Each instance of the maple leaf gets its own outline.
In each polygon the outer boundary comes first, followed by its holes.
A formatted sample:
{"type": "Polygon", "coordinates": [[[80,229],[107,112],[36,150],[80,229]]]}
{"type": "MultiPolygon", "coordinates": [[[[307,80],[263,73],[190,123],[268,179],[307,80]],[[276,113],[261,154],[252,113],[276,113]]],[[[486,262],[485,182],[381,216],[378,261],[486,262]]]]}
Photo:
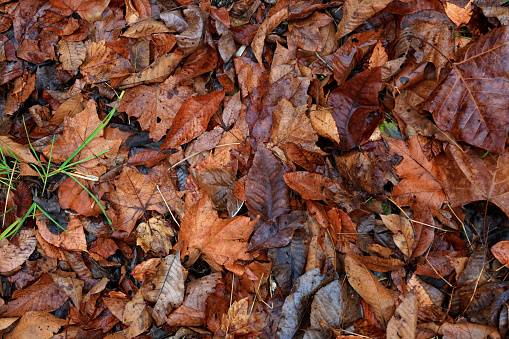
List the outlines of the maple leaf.
{"type": "MultiPolygon", "coordinates": [[[[97,115],[97,106],[94,100],[90,99],[85,108],[81,113],[76,114],[74,118],[66,117],[64,120],[64,131],[62,136],[58,138],[54,144],[46,146],[43,150],[43,152],[47,158],[51,158],[52,162],[59,163],[65,162],[87,139],[101,123],[97,115]]],[[[70,161],[75,162],[88,158],[92,158],[75,166],[83,172],[99,176],[104,173],[117,153],[121,143],[121,139],[109,140],[103,137],[104,130],[102,130],[70,161]]]]}
{"type": "Polygon", "coordinates": [[[124,99],[119,108],[119,112],[125,111],[129,116],[138,118],[138,121],[143,130],[149,131],[149,137],[156,142],[160,140],[171,126],[176,115],[181,106],[187,99],[195,94],[191,88],[184,86],[175,87],[175,78],[170,77],[163,83],[159,85],[150,87],[148,86],[138,86],[125,92],[124,99]]]}
{"type": "Polygon", "coordinates": [[[493,30],[465,48],[459,56],[460,61],[453,63],[452,68],[447,77],[423,104],[422,108],[433,113],[433,117],[438,127],[444,131],[450,131],[455,138],[478,147],[501,154],[504,150],[505,140],[509,130],[509,118],[504,109],[509,92],[508,80],[509,76],[509,70],[499,63],[509,57],[509,30],[507,25],[493,30]]]}
{"type": "Polygon", "coordinates": [[[440,184],[437,180],[438,168],[434,159],[428,160],[424,154],[416,137],[406,141],[389,138],[385,139],[389,145],[391,153],[404,157],[401,163],[395,167],[397,173],[401,180],[394,188],[392,193],[397,203],[401,206],[409,206],[415,211],[420,211],[424,206],[428,206],[433,215],[437,215],[444,199],[445,195],[440,184]]]}
{"type": "MultiPolygon", "coordinates": [[[[236,263],[236,260],[249,260],[253,258],[247,251],[247,241],[253,231],[254,226],[248,217],[236,217],[225,219],[220,219],[217,212],[213,207],[210,199],[207,195],[203,195],[203,197],[189,209],[182,219],[179,234],[179,241],[183,241],[182,252],[182,258],[196,250],[204,255],[207,261],[211,261],[219,265],[223,265],[227,269],[241,275],[243,274],[245,267],[236,263]]],[[[195,261],[199,256],[193,255],[195,261]]]]}
{"type": "Polygon", "coordinates": [[[133,230],[137,220],[145,213],[149,210],[156,211],[161,214],[168,213],[168,208],[166,204],[179,215],[183,215],[183,203],[177,196],[170,179],[168,172],[164,166],[157,166],[152,168],[148,175],[144,175],[134,168],[128,167],[124,167],[119,177],[113,182],[115,190],[106,194],[104,198],[110,202],[117,214],[117,219],[114,224],[114,228],[129,233],[133,230]]]}

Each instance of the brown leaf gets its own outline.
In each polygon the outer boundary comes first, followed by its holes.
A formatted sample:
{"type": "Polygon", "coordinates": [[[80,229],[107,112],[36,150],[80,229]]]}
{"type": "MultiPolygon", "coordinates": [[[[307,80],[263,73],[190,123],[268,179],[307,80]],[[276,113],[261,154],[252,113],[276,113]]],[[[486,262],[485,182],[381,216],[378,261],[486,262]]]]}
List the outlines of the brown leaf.
{"type": "Polygon", "coordinates": [[[501,155],[489,154],[485,157],[481,158],[485,152],[478,149],[468,149],[463,153],[454,146],[448,145],[445,150],[448,157],[441,157],[437,159],[438,169],[438,179],[445,191],[452,206],[457,206],[461,204],[479,200],[487,200],[497,205],[509,216],[509,185],[506,179],[508,174],[509,154],[506,152],[501,155]]]}
{"type": "Polygon", "coordinates": [[[339,85],[345,82],[350,73],[376,45],[380,38],[380,32],[371,30],[369,31],[360,33],[350,36],[342,46],[335,51],[334,56],[333,68],[334,70],[334,78],[339,85]]]}
{"type": "Polygon", "coordinates": [[[114,192],[109,193],[108,199],[117,213],[117,220],[114,225],[115,230],[121,230],[130,233],[134,227],[137,220],[148,210],[154,210],[161,214],[169,213],[166,204],[179,215],[183,215],[183,206],[182,201],[178,198],[170,180],[168,172],[163,166],[156,166],[150,171],[148,175],[143,175],[134,168],[128,167],[124,167],[122,173],[114,182],[116,188],[114,192]]]}
{"type": "Polygon", "coordinates": [[[509,94],[509,86],[506,86],[506,80],[509,76],[508,71],[499,65],[499,61],[509,57],[509,30],[507,25],[493,30],[465,48],[452,68],[447,77],[423,104],[422,108],[432,112],[437,126],[443,130],[451,132],[454,137],[481,148],[501,154],[504,150],[505,142],[509,127],[509,122],[506,116],[500,108],[509,94]]]}
{"type": "Polygon", "coordinates": [[[422,151],[416,136],[406,142],[402,140],[387,138],[385,139],[389,145],[391,153],[404,157],[400,164],[396,166],[396,172],[401,180],[393,190],[392,194],[396,202],[401,206],[409,206],[416,211],[421,210],[423,206],[428,206],[433,215],[437,215],[445,198],[445,195],[437,179],[439,171],[434,159],[428,160],[422,151]]]}
{"type": "Polygon", "coordinates": [[[118,83],[119,88],[129,88],[137,85],[149,83],[156,83],[165,80],[168,76],[179,63],[183,56],[179,53],[170,53],[161,56],[155,60],[146,68],[139,73],[135,73],[129,76],[118,83]]]}
{"type": "MultiPolygon", "coordinates": [[[[74,118],[65,117],[64,122],[64,131],[62,136],[58,138],[56,142],[47,146],[43,149],[43,153],[55,163],[63,163],[80,147],[101,123],[97,115],[97,106],[94,100],[90,99],[87,104],[86,108],[80,113],[76,114],[74,118]]],[[[110,165],[117,153],[121,143],[121,139],[110,140],[106,140],[103,136],[104,131],[102,130],[70,161],[75,162],[88,158],[92,158],[75,166],[81,170],[81,172],[98,176],[102,175],[110,165]]]]}
{"type": "Polygon", "coordinates": [[[207,195],[205,195],[189,209],[182,219],[179,234],[179,241],[183,241],[182,252],[182,258],[189,254],[194,250],[197,250],[205,255],[205,259],[214,262],[219,265],[224,265],[226,269],[233,271],[237,274],[242,275],[245,268],[241,265],[235,263],[236,260],[248,260],[252,259],[251,255],[247,252],[247,241],[253,231],[253,223],[250,222],[248,217],[237,217],[226,219],[220,219],[211,202],[207,195]]]}
{"type": "Polygon", "coordinates": [[[237,182],[237,178],[230,168],[205,168],[196,172],[196,179],[201,188],[208,194],[216,208],[229,210],[228,211],[231,217],[235,211],[237,212],[241,203],[234,195],[233,191],[237,182]]]}
{"type": "Polygon", "coordinates": [[[198,327],[202,325],[204,321],[205,315],[206,300],[209,294],[214,293],[217,282],[221,277],[221,273],[213,273],[187,284],[186,289],[186,297],[183,304],[169,315],[167,321],[168,325],[181,327],[188,326],[198,327]]]}
{"type": "Polygon", "coordinates": [[[96,21],[104,20],[101,16],[102,12],[108,7],[109,0],[105,1],[83,0],[51,0],[50,2],[53,9],[59,10],[62,15],[71,16],[74,12],[92,24],[96,21]]]}
{"type": "Polygon", "coordinates": [[[33,252],[37,243],[36,239],[33,235],[33,231],[29,230],[21,230],[18,234],[18,246],[12,244],[9,240],[5,238],[0,241],[0,256],[3,260],[0,260],[0,273],[5,274],[12,271],[16,269],[24,263],[29,257],[33,252]]]}
{"type": "Polygon", "coordinates": [[[333,141],[338,145],[340,141],[338,131],[335,121],[331,114],[332,110],[323,108],[321,109],[311,110],[310,115],[311,124],[318,135],[329,139],[333,141]]]}
{"type": "Polygon", "coordinates": [[[348,150],[357,146],[365,139],[369,138],[373,130],[377,127],[380,117],[372,113],[377,111],[379,106],[378,99],[378,93],[382,86],[381,79],[381,69],[377,68],[372,70],[366,70],[340,86],[330,93],[327,103],[332,109],[332,115],[336,123],[339,135],[341,149],[348,150]]]}
{"type": "MultiPolygon", "coordinates": [[[[225,313],[221,326],[221,330],[225,333],[232,334],[231,339],[235,335],[247,335],[253,332],[260,332],[266,325],[266,314],[257,311],[251,312],[250,309],[249,298],[247,297],[243,299],[235,302],[230,306],[227,316],[225,313]]],[[[231,338],[228,334],[226,338],[231,338]]]]}
{"type": "Polygon", "coordinates": [[[501,339],[499,332],[493,327],[480,324],[466,323],[458,323],[456,324],[446,323],[441,325],[439,330],[439,334],[442,334],[444,339],[450,339],[473,338],[482,338],[501,339]]]}
{"type": "Polygon", "coordinates": [[[147,223],[143,222],[138,225],[137,230],[138,236],[135,243],[142,248],[145,253],[152,251],[160,256],[166,256],[169,254],[172,247],[171,238],[175,236],[175,232],[170,226],[169,222],[160,217],[154,217],[149,219],[147,223]]]}
{"type": "Polygon", "coordinates": [[[318,136],[312,126],[309,118],[307,117],[306,112],[307,106],[294,107],[289,101],[283,98],[278,104],[273,113],[273,120],[270,134],[274,145],[284,149],[284,144],[288,142],[292,142],[310,151],[320,152],[320,150],[315,144],[318,139],[318,136]]]}
{"type": "Polygon", "coordinates": [[[198,6],[194,5],[190,5],[183,11],[188,25],[185,30],[178,35],[175,36],[179,49],[183,51],[184,55],[188,55],[194,52],[202,43],[204,32],[206,28],[206,17],[204,12],[198,6]]]}
{"type": "Polygon", "coordinates": [[[39,230],[40,235],[49,243],[57,247],[61,247],[68,250],[75,251],[87,251],[87,244],[84,231],[83,226],[80,220],[75,216],[70,215],[68,224],[66,228],[66,232],[62,232],[61,234],[55,234],[48,229],[47,224],[53,222],[48,220],[43,220],[40,217],[37,221],[37,225],[39,230]]]}
{"type": "Polygon", "coordinates": [[[172,254],[165,257],[161,262],[155,276],[152,280],[154,287],[150,294],[149,298],[156,303],[153,309],[152,316],[159,327],[161,325],[166,321],[167,315],[171,309],[180,306],[184,299],[184,275],[179,253],[174,255],[172,254]]]}
{"type": "Polygon", "coordinates": [[[170,77],[163,83],[153,87],[143,86],[138,86],[132,89],[127,90],[124,96],[125,100],[122,101],[119,108],[119,112],[125,111],[129,116],[137,118],[143,130],[148,131],[150,138],[157,142],[163,137],[171,126],[178,111],[184,102],[189,98],[195,94],[190,87],[182,86],[175,87],[175,78],[170,77]]]}
{"type": "Polygon", "coordinates": [[[225,90],[217,90],[202,96],[188,98],[182,105],[178,111],[164,141],[159,150],[174,148],[188,142],[204,133],[212,116],[217,110],[225,94],[225,90]]]}
{"type": "Polygon", "coordinates": [[[460,26],[462,24],[467,24],[470,20],[473,13],[471,5],[472,1],[470,1],[463,7],[458,6],[453,3],[446,1],[444,5],[444,10],[447,15],[456,26],[460,26]]]}
{"type": "Polygon", "coordinates": [[[252,166],[248,174],[245,187],[246,204],[253,220],[259,215],[261,223],[275,218],[290,211],[289,204],[289,195],[290,191],[283,178],[285,171],[281,165],[273,155],[265,147],[260,146],[255,155],[252,166]]]}
{"type": "Polygon", "coordinates": [[[278,325],[277,334],[277,338],[293,338],[294,334],[298,331],[301,321],[308,304],[312,297],[320,288],[324,282],[326,276],[321,274],[319,269],[314,269],[307,272],[300,277],[294,286],[292,290],[293,293],[286,298],[282,310],[282,318],[278,325]]]}
{"type": "Polygon", "coordinates": [[[334,199],[334,193],[328,189],[331,184],[332,186],[332,181],[328,178],[318,174],[307,172],[293,172],[291,173],[287,173],[283,175],[285,181],[288,186],[299,193],[303,199],[328,201],[334,199]]]}
{"type": "Polygon", "coordinates": [[[394,234],[393,238],[396,245],[408,259],[411,257],[414,247],[415,235],[412,223],[405,217],[395,214],[388,215],[381,215],[382,220],[387,228],[394,234]]]}
{"type": "Polygon", "coordinates": [[[352,286],[367,303],[373,308],[376,318],[384,328],[386,327],[388,322],[393,315],[395,307],[393,298],[391,294],[375,277],[366,267],[358,262],[348,254],[345,259],[345,270],[349,281],[352,286]]]}
{"type": "Polygon", "coordinates": [[[32,154],[28,145],[22,145],[17,143],[7,136],[0,136],[0,148],[2,149],[4,156],[9,156],[9,152],[22,162],[27,163],[38,164],[37,160],[32,154]]]}
{"type": "Polygon", "coordinates": [[[402,303],[396,308],[394,315],[389,321],[387,328],[387,338],[394,339],[402,338],[403,339],[412,339],[416,338],[417,320],[418,300],[414,292],[410,291],[404,298],[402,303]]]}
{"type": "Polygon", "coordinates": [[[68,41],[61,39],[59,43],[59,51],[58,49],[59,56],[59,60],[62,64],[62,69],[69,71],[77,72],[79,68],[85,59],[86,55],[86,48],[83,42],[74,42],[68,41]]]}
{"type": "Polygon", "coordinates": [[[493,247],[492,245],[491,251],[493,255],[498,261],[504,265],[507,265],[509,262],[509,241],[499,241],[501,242],[497,242],[493,247]]]}
{"type": "Polygon", "coordinates": [[[298,165],[311,172],[314,172],[318,166],[324,166],[325,164],[324,159],[322,154],[320,153],[311,152],[293,143],[290,142],[285,144],[286,153],[289,159],[298,165]]]}
{"type": "Polygon", "coordinates": [[[21,316],[27,312],[32,311],[50,312],[54,311],[63,305],[69,298],[65,292],[55,283],[49,274],[45,273],[41,277],[36,283],[22,290],[17,290],[13,293],[12,298],[7,305],[6,311],[2,316],[21,316]]]}
{"type": "Polygon", "coordinates": [[[50,338],[63,326],[67,325],[67,321],[59,318],[47,312],[33,311],[29,311],[23,315],[19,322],[12,332],[8,333],[5,338],[7,339],[26,338],[50,338]]]}
{"type": "Polygon", "coordinates": [[[336,38],[339,39],[351,32],[362,23],[378,12],[384,9],[392,0],[384,0],[380,1],[374,0],[346,0],[343,6],[343,17],[337,29],[336,38]]]}
{"type": "Polygon", "coordinates": [[[133,299],[126,304],[123,314],[123,318],[121,321],[129,327],[122,332],[128,338],[133,338],[139,335],[144,332],[150,327],[152,323],[150,314],[144,301],[142,292],[140,290],[134,297],[133,299]]]}
{"type": "Polygon", "coordinates": [[[161,22],[157,21],[152,18],[147,18],[131,25],[122,35],[123,36],[129,38],[138,38],[158,33],[171,33],[170,29],[161,22]]]}
{"type": "Polygon", "coordinates": [[[446,15],[441,11],[432,10],[418,12],[404,17],[401,24],[403,30],[401,38],[411,45],[407,46],[416,50],[415,54],[417,63],[432,62],[436,68],[437,80],[441,71],[448,62],[444,55],[450,59],[454,59],[455,45],[459,39],[461,47],[468,41],[457,37],[453,35],[452,27],[450,27],[450,21],[446,15]],[[428,43],[406,36],[409,35],[417,36],[428,43]]]}
{"type": "Polygon", "coordinates": [[[289,12],[287,7],[281,9],[277,12],[270,16],[266,18],[264,22],[260,26],[257,31],[256,35],[252,41],[251,46],[256,59],[260,65],[263,65],[262,54],[264,46],[265,39],[270,32],[274,29],[287,17],[289,12]]]}

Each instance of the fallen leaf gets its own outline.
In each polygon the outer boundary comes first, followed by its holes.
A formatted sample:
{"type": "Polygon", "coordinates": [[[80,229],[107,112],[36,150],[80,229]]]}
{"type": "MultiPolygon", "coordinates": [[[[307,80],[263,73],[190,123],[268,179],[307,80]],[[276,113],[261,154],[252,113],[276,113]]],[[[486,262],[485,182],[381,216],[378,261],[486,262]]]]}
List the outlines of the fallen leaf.
{"type": "Polygon", "coordinates": [[[509,155],[507,152],[501,155],[489,154],[486,157],[482,158],[484,152],[478,149],[471,148],[462,152],[453,146],[448,145],[445,149],[448,158],[442,157],[437,160],[438,166],[438,179],[443,187],[452,206],[458,206],[463,203],[466,203],[478,200],[487,200],[497,205],[509,216],[509,187],[505,180],[509,155]]]}
{"type": "Polygon", "coordinates": [[[197,203],[192,206],[182,219],[179,234],[179,241],[183,241],[182,250],[182,258],[189,254],[194,250],[201,252],[205,257],[205,259],[214,262],[219,265],[224,265],[228,270],[232,270],[241,276],[245,268],[241,265],[235,263],[236,260],[249,260],[253,258],[247,251],[247,241],[253,231],[253,226],[248,217],[235,217],[227,219],[220,219],[217,212],[213,208],[210,198],[205,194],[197,203]]]}
{"type": "Polygon", "coordinates": [[[311,298],[321,287],[325,279],[325,275],[321,275],[319,269],[313,269],[300,276],[292,290],[293,293],[286,298],[282,310],[282,319],[280,320],[276,334],[278,338],[292,338],[294,334],[298,331],[304,313],[311,298]]]}
{"type": "Polygon", "coordinates": [[[0,262],[0,273],[6,274],[16,269],[24,263],[35,249],[37,243],[36,239],[33,235],[33,231],[29,230],[20,230],[18,234],[18,245],[15,245],[5,238],[0,241],[0,257],[4,258],[0,262]]]}
{"type": "Polygon", "coordinates": [[[385,0],[381,1],[373,0],[346,0],[343,6],[343,17],[338,27],[336,34],[336,39],[339,39],[351,32],[363,22],[378,12],[384,9],[392,0],[385,0]]]}
{"type": "Polygon", "coordinates": [[[183,202],[178,198],[170,180],[167,170],[162,166],[156,166],[150,171],[148,175],[143,175],[134,168],[130,167],[124,167],[119,177],[114,181],[115,191],[108,193],[107,199],[111,204],[117,214],[117,219],[114,225],[115,230],[122,230],[128,233],[132,231],[137,220],[150,209],[162,214],[168,213],[168,208],[166,204],[179,215],[183,215],[183,202]]]}
{"type": "Polygon", "coordinates": [[[166,321],[167,315],[172,309],[181,305],[184,299],[184,277],[183,268],[180,261],[180,256],[178,252],[176,255],[171,254],[162,259],[158,269],[158,271],[152,281],[154,288],[150,293],[150,299],[156,303],[153,309],[152,315],[157,325],[160,326],[166,321]]]}
{"type": "Polygon", "coordinates": [[[253,332],[256,333],[261,331],[267,325],[265,321],[266,316],[264,313],[256,311],[252,312],[250,311],[249,298],[247,297],[241,300],[233,302],[228,311],[228,315],[224,315],[224,319],[221,325],[221,329],[223,333],[227,333],[226,338],[233,338],[237,335],[247,335],[253,332]]]}
{"type": "Polygon", "coordinates": [[[71,16],[74,12],[92,24],[96,21],[104,19],[101,16],[102,12],[108,7],[109,0],[101,2],[90,0],[51,0],[50,2],[53,9],[58,10],[62,15],[71,16]]]}
{"type": "Polygon", "coordinates": [[[467,3],[464,7],[457,6],[457,5],[448,1],[445,2],[444,7],[445,12],[447,15],[456,26],[460,26],[462,24],[466,24],[469,22],[472,15],[473,14],[472,5],[473,0],[467,3]]]}
{"type": "Polygon", "coordinates": [[[209,294],[214,293],[217,282],[221,277],[221,273],[213,273],[187,284],[186,289],[186,297],[182,305],[180,306],[169,315],[167,321],[168,325],[183,327],[191,326],[195,327],[200,326],[204,323],[206,300],[209,294]]]}
{"type": "Polygon", "coordinates": [[[499,154],[503,153],[509,126],[509,122],[500,109],[505,99],[509,94],[509,87],[504,85],[509,75],[497,62],[509,54],[509,30],[507,26],[494,29],[467,47],[458,58],[459,61],[454,63],[447,77],[423,104],[422,108],[431,112],[438,127],[444,131],[448,131],[456,138],[476,146],[499,154]]]}
{"type": "Polygon", "coordinates": [[[2,316],[21,316],[30,311],[53,312],[62,306],[69,298],[65,292],[55,283],[49,274],[45,273],[41,277],[36,283],[22,290],[17,290],[13,293],[12,298],[7,305],[6,311],[2,316]]]}
{"type": "Polygon", "coordinates": [[[336,123],[340,140],[339,144],[341,149],[348,150],[361,144],[362,140],[368,138],[376,127],[377,123],[382,119],[375,113],[378,109],[379,105],[378,100],[378,93],[382,86],[381,79],[381,68],[376,68],[371,70],[366,70],[340,86],[330,93],[327,103],[332,109],[332,115],[336,123]]]}
{"type": "Polygon", "coordinates": [[[144,332],[150,327],[152,323],[150,314],[148,310],[144,301],[143,296],[141,291],[139,291],[132,300],[127,303],[124,310],[122,322],[130,327],[126,328],[122,333],[128,338],[133,338],[139,335],[144,332]]]}
{"type": "Polygon", "coordinates": [[[376,318],[384,328],[386,327],[394,312],[395,307],[393,298],[389,290],[384,287],[366,267],[358,262],[349,255],[347,255],[345,259],[345,270],[349,281],[352,286],[367,303],[373,308],[376,318]]]}
{"type": "Polygon", "coordinates": [[[183,86],[175,87],[175,78],[170,77],[163,83],[159,85],[151,87],[145,86],[138,86],[132,89],[127,90],[124,96],[127,100],[122,101],[119,108],[119,112],[125,111],[129,116],[138,118],[138,121],[143,130],[148,131],[150,138],[157,142],[163,137],[171,126],[177,113],[184,102],[189,98],[195,94],[190,87],[183,86]]]}
{"type": "Polygon", "coordinates": [[[67,325],[67,321],[63,319],[58,318],[50,313],[38,311],[29,311],[24,314],[12,332],[6,334],[6,339],[25,338],[52,338],[55,333],[63,326],[67,325]]]}
{"type": "Polygon", "coordinates": [[[401,304],[396,309],[393,317],[389,321],[387,325],[387,337],[393,339],[402,338],[409,339],[416,338],[418,305],[418,300],[414,291],[410,291],[404,298],[401,304]]]}
{"type": "Polygon", "coordinates": [[[181,106],[176,115],[164,141],[161,145],[160,150],[171,148],[174,148],[188,142],[204,133],[212,116],[217,110],[220,103],[224,97],[225,93],[223,90],[219,90],[197,97],[189,97],[181,106]]]}
{"type": "Polygon", "coordinates": [[[143,222],[138,225],[137,230],[138,236],[135,243],[142,248],[145,253],[152,251],[158,255],[162,256],[166,256],[169,254],[172,247],[171,238],[175,236],[175,232],[170,226],[169,222],[160,217],[153,217],[148,220],[148,222],[143,222]]]}
{"type": "Polygon", "coordinates": [[[445,197],[443,190],[437,179],[439,170],[434,159],[428,160],[424,154],[416,137],[406,141],[389,138],[385,139],[389,145],[392,154],[402,156],[403,160],[396,167],[396,172],[401,180],[393,190],[392,194],[396,202],[401,206],[409,206],[416,211],[420,210],[424,206],[428,206],[433,215],[438,214],[445,197]]]}
{"type": "Polygon", "coordinates": [[[493,247],[492,245],[491,251],[493,255],[498,261],[504,265],[507,265],[509,262],[509,241],[498,241],[493,247]]]}
{"type": "Polygon", "coordinates": [[[415,236],[414,229],[412,224],[408,218],[395,214],[391,214],[389,215],[381,215],[382,220],[387,228],[390,229],[393,234],[393,238],[396,245],[403,253],[408,259],[411,258],[414,246],[415,236]]]}

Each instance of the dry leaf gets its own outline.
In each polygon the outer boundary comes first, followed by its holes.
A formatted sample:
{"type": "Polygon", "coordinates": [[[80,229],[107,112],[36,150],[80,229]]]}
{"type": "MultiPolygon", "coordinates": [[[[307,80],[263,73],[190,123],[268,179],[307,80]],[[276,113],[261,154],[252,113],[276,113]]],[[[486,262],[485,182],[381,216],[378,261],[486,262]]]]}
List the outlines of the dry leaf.
{"type": "Polygon", "coordinates": [[[345,259],[345,270],[349,281],[352,286],[359,294],[373,309],[376,318],[384,328],[386,327],[394,312],[395,307],[393,298],[389,290],[384,287],[366,267],[358,262],[348,254],[345,259]]]}

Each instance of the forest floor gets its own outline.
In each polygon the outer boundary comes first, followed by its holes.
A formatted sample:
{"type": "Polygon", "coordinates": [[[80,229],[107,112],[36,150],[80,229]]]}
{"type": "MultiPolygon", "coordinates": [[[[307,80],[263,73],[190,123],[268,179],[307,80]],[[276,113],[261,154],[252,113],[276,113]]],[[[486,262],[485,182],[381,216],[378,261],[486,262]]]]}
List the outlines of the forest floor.
{"type": "Polygon", "coordinates": [[[314,338],[506,338],[509,334],[509,155],[506,147],[509,128],[509,10],[508,1],[370,0],[202,0],[24,0],[0,2],[0,335],[7,339],[94,338],[314,338]]]}

